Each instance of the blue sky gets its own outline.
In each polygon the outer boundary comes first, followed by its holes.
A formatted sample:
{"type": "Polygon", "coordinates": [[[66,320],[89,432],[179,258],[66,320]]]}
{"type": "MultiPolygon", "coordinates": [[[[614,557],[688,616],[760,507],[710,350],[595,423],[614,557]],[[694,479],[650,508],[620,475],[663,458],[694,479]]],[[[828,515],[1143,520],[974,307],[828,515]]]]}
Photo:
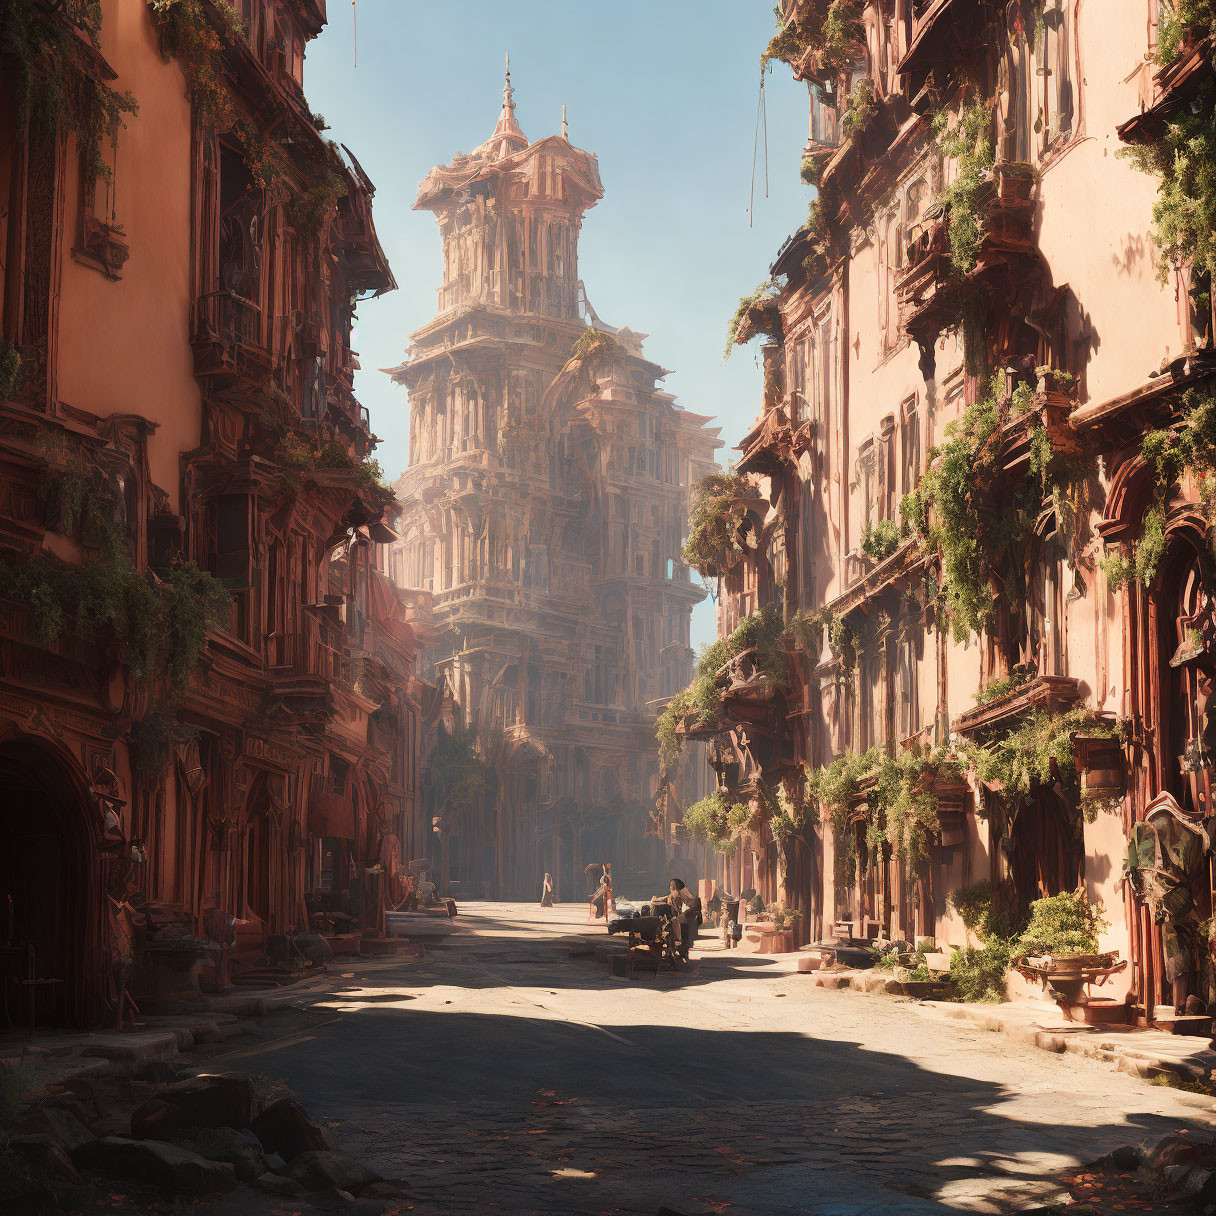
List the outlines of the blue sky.
{"type": "MultiPolygon", "coordinates": [[[[723,427],[724,461],[759,409],[761,380],[755,348],[739,349],[727,363],[721,357],[727,323],[737,304],[764,276],[780,245],[805,216],[809,193],[797,175],[807,128],[807,93],[779,63],[766,79],[770,197],[764,198],[762,157],[758,164],[753,228],[747,216],[759,81],[759,55],[773,31],[772,0],[616,0],[611,5],[569,0],[357,0],[357,68],[349,0],[328,0],[330,25],[309,48],[304,81],[310,105],[331,124],[329,136],[350,147],[377,187],[374,216],[400,290],[361,306],[355,343],[363,369],[355,386],[383,443],[376,454],[391,478],[408,463],[408,398],[378,370],[401,362],[409,333],[434,316],[441,269],[439,234],[429,213],[412,211],[418,183],[432,167],[476,146],[491,134],[500,106],[505,52],[510,52],[518,119],[529,140],[559,132],[563,102],[568,108],[571,142],[598,155],[606,197],[587,215],[580,243],[580,272],[593,307],[606,323],[649,334],[647,355],[672,372],[664,383],[685,409],[714,416],[723,427]]],[[[713,612],[707,602],[694,615],[694,643],[713,638],[713,612]]]]}

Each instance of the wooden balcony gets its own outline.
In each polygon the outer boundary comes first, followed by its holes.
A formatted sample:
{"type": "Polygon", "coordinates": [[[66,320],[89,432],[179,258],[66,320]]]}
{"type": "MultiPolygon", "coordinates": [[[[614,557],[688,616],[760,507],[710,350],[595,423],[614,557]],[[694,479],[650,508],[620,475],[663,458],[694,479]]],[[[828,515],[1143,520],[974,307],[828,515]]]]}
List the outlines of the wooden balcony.
{"type": "Polygon", "coordinates": [[[1212,51],[1211,39],[1192,34],[1187,37],[1176,56],[1168,63],[1157,68],[1152,77],[1152,105],[1116,128],[1123,142],[1134,144],[1149,142],[1157,138],[1172,115],[1196,99],[1210,79],[1212,51]]]}
{"type": "Polygon", "coordinates": [[[218,290],[200,296],[196,308],[195,336],[192,343],[195,360],[195,375],[202,378],[246,373],[260,385],[273,365],[273,359],[264,339],[262,309],[252,301],[230,290],[218,290]]]}
{"type": "Polygon", "coordinates": [[[1058,675],[1038,675],[1003,696],[960,714],[951,726],[954,732],[968,735],[1006,729],[1019,719],[1038,709],[1053,713],[1067,709],[1083,698],[1079,681],[1073,677],[1058,675]]]}
{"type": "Polygon", "coordinates": [[[1018,272],[1038,256],[1034,242],[1035,181],[1029,166],[998,165],[992,172],[980,200],[984,230],[973,268],[962,275],[951,262],[948,213],[940,205],[932,209],[905,248],[906,266],[897,274],[895,285],[901,325],[910,338],[922,345],[930,344],[944,330],[958,323],[962,290],[967,286],[999,288],[1007,272],[1018,272]]]}
{"type": "Polygon", "coordinates": [[[990,0],[912,0],[912,29],[908,49],[898,66],[899,72],[907,77],[907,94],[913,98],[920,94],[930,76],[942,84],[974,51],[993,21],[1003,15],[1003,5],[999,8],[990,0]]]}

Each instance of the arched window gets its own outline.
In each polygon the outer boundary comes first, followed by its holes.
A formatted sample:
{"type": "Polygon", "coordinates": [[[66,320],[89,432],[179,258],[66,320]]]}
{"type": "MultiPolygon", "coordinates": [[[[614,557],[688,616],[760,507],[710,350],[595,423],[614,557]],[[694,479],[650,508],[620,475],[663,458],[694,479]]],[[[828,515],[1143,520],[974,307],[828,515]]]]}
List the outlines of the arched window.
{"type": "Polygon", "coordinates": [[[1073,90],[1070,57],[1070,23],[1068,10],[1069,0],[1047,0],[1043,9],[1041,44],[1039,50],[1039,71],[1043,79],[1043,113],[1045,120],[1041,146],[1046,150],[1059,139],[1066,138],[1072,133],[1074,118],[1073,90]]]}

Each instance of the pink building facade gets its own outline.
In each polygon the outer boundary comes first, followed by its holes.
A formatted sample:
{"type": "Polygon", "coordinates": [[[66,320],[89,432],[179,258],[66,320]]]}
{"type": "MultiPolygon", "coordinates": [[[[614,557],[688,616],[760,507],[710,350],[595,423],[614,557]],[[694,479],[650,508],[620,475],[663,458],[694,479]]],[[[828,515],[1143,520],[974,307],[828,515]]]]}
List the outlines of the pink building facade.
{"type": "Polygon", "coordinates": [[[787,1],[769,52],[808,84],[811,116],[802,174],[814,192],[808,221],[778,252],[767,288],[741,304],[735,341],[763,340],[764,405],[734,467],[749,481],[729,505],[739,529],[711,573],[721,576],[720,637],[771,603],[785,628],[776,643],[789,675],[763,698],[747,651],[721,679],[719,715],[680,728],[732,757],[717,767],[721,789],[758,809],[744,830],[723,834],[726,880],[803,910],[803,937],[936,938],[939,948],[974,943],[950,896],[985,880],[998,907],[1017,921],[1042,897],[1080,888],[1109,920],[1100,945],[1129,964],[1116,978],[1139,1020],[1152,1020],[1161,1007],[1211,1000],[1201,978],[1214,883],[1206,851],[1211,615],[1205,423],[1212,371],[1210,274],[1193,239],[1172,240],[1154,207],[1169,185],[1149,169],[1169,158],[1169,124],[1179,112],[1198,113],[1211,72],[1205,31],[1172,26],[1156,0],[988,5],[937,0],[787,1]],[[902,768],[905,798],[892,800],[874,784],[884,756],[902,768]],[[1196,854],[1170,871],[1161,824],[1196,854]],[[1150,879],[1165,870],[1185,909],[1171,912],[1150,879]],[[821,777],[866,754],[842,792],[821,777]],[[1011,782],[1020,748],[1028,773],[1011,782]]]}

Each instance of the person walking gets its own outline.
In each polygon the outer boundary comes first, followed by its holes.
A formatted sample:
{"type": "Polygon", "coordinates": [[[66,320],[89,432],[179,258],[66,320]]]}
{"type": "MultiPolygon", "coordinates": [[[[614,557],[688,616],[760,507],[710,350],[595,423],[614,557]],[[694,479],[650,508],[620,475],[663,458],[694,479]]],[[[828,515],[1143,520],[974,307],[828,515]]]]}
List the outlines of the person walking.
{"type": "Polygon", "coordinates": [[[551,875],[546,872],[543,879],[540,903],[541,907],[553,907],[553,885],[551,875]]]}

